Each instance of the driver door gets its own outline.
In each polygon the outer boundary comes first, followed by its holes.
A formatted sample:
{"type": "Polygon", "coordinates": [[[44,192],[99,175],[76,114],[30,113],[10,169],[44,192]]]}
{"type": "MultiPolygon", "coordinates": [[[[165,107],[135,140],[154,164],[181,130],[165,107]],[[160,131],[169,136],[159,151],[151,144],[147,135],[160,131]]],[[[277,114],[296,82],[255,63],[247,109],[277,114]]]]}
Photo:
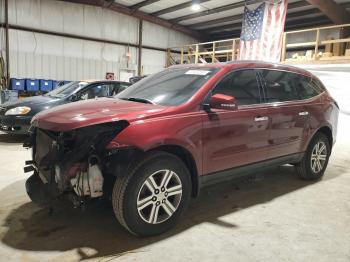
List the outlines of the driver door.
{"type": "Polygon", "coordinates": [[[236,98],[237,108],[232,110],[226,109],[211,109],[204,115],[203,124],[203,173],[206,174],[214,173],[249,164],[265,160],[268,154],[269,138],[269,123],[266,110],[261,106],[263,98],[262,99],[261,89],[257,80],[257,71],[250,69],[232,72],[225,76],[217,85],[212,92],[212,95],[217,94],[222,94],[236,98]]]}

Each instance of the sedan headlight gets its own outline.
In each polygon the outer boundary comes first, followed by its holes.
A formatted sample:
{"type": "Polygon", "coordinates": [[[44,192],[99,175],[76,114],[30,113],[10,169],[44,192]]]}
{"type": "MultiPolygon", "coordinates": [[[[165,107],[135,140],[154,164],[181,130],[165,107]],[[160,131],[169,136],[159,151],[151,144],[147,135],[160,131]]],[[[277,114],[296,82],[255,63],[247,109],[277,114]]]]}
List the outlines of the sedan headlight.
{"type": "Polygon", "coordinates": [[[6,111],[5,115],[24,115],[30,112],[32,108],[24,106],[22,107],[18,107],[10,109],[6,111]]]}

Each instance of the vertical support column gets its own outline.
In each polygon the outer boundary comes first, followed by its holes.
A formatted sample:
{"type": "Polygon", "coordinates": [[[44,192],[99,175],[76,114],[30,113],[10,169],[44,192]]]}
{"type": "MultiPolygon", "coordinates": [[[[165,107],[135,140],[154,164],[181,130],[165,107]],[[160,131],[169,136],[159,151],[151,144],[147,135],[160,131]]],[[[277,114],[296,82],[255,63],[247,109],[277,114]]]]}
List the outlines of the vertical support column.
{"type": "Polygon", "coordinates": [[[281,54],[281,62],[284,62],[286,58],[287,41],[287,34],[285,33],[283,33],[282,47],[281,54]]]}
{"type": "Polygon", "coordinates": [[[198,62],[199,56],[199,48],[198,44],[196,44],[195,55],[195,64],[199,63],[198,62]]]}
{"type": "Polygon", "coordinates": [[[166,67],[169,67],[173,65],[174,60],[171,53],[171,48],[167,48],[167,58],[166,67]]]}
{"type": "Polygon", "coordinates": [[[180,64],[183,64],[184,60],[184,47],[182,47],[181,50],[180,64]]]}
{"type": "Polygon", "coordinates": [[[6,47],[6,77],[5,84],[7,88],[9,87],[10,77],[10,67],[9,50],[9,29],[8,12],[8,0],[5,0],[5,29],[6,47]]]}
{"type": "Polygon", "coordinates": [[[234,39],[232,43],[232,56],[231,60],[234,61],[236,60],[235,54],[236,50],[236,40],[234,39]]]}
{"type": "Polygon", "coordinates": [[[316,31],[316,35],[315,50],[315,56],[314,60],[317,60],[317,56],[319,48],[320,36],[320,31],[318,28],[316,31]]]}
{"type": "Polygon", "coordinates": [[[139,21],[139,33],[138,50],[138,74],[139,76],[143,75],[142,68],[142,48],[143,28],[143,21],[141,18],[139,21]]]}
{"type": "Polygon", "coordinates": [[[340,27],[339,37],[340,39],[344,39],[349,37],[350,35],[350,27],[342,27],[341,29],[340,27]]]}
{"type": "Polygon", "coordinates": [[[215,63],[215,54],[216,44],[217,43],[213,42],[212,53],[212,63],[215,63]]]}

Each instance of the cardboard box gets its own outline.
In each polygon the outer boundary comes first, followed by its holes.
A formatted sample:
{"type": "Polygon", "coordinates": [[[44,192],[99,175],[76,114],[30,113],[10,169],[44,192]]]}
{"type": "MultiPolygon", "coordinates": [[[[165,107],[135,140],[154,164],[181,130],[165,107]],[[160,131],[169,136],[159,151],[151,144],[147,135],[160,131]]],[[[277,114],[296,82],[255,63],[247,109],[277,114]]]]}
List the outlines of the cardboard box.
{"type": "Polygon", "coordinates": [[[327,44],[325,46],[325,53],[329,53],[332,52],[333,48],[333,44],[331,43],[327,44]]]}
{"type": "Polygon", "coordinates": [[[333,55],[333,53],[331,52],[324,52],[322,55],[322,57],[332,57],[333,55]]]}
{"type": "Polygon", "coordinates": [[[298,59],[299,55],[298,53],[294,53],[292,56],[293,59],[298,59]]]}
{"type": "Polygon", "coordinates": [[[307,50],[305,55],[306,59],[309,59],[310,60],[314,58],[314,51],[312,50],[307,50]]]}
{"type": "Polygon", "coordinates": [[[334,43],[333,46],[333,55],[336,56],[342,56],[344,55],[345,47],[345,43],[334,43]]]}
{"type": "MultiPolygon", "coordinates": [[[[328,43],[330,44],[326,44],[325,47],[325,53],[329,53],[333,51],[333,43],[328,43]]],[[[330,36],[328,36],[327,35],[326,40],[334,40],[334,38],[330,36]]]]}
{"type": "Polygon", "coordinates": [[[345,56],[350,56],[350,49],[346,49],[345,56]]]}

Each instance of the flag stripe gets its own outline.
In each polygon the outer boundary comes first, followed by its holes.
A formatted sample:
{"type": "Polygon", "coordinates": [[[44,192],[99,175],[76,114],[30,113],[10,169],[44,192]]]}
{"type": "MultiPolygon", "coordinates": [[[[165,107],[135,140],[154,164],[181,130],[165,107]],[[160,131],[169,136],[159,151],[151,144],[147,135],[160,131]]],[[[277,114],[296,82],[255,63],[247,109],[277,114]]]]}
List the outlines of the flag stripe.
{"type": "Polygon", "coordinates": [[[255,10],[251,10],[245,7],[244,15],[242,25],[239,60],[261,60],[275,62],[279,62],[281,54],[282,43],[282,39],[286,16],[288,0],[281,0],[275,4],[266,2],[258,6],[255,10]]]}

